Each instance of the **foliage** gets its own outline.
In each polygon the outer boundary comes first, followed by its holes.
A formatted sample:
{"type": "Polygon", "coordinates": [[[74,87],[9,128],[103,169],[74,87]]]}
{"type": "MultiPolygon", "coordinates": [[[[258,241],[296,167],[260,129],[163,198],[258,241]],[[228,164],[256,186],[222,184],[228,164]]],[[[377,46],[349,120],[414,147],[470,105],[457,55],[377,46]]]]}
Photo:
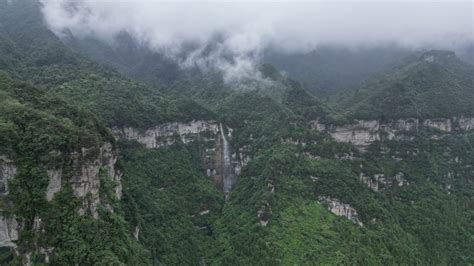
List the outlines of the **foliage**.
{"type": "Polygon", "coordinates": [[[128,220],[139,229],[140,242],[150,250],[154,262],[167,265],[183,264],[196,264],[201,261],[206,261],[212,248],[213,239],[212,235],[214,220],[218,217],[223,201],[223,194],[219,192],[205,175],[201,165],[199,146],[197,143],[189,146],[178,144],[155,151],[146,149],[141,145],[134,142],[121,142],[121,148],[123,156],[124,177],[123,181],[124,191],[124,204],[126,208],[128,220]]]}
{"type": "Polygon", "coordinates": [[[474,70],[473,66],[461,62],[452,52],[438,51],[430,51],[420,55],[407,58],[404,63],[387,73],[366,83],[352,98],[342,102],[343,106],[349,106],[348,111],[351,117],[366,119],[389,119],[415,117],[413,118],[437,118],[470,115],[474,115],[474,97],[473,76],[474,70]]]}

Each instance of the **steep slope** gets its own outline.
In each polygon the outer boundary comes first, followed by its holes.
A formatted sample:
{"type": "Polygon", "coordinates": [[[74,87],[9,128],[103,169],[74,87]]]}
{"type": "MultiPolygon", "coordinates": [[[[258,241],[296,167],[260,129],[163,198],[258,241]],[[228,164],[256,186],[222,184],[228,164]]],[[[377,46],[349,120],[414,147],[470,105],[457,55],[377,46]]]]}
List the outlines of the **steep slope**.
{"type": "MultiPolygon", "coordinates": [[[[392,120],[358,121],[352,124],[306,92],[298,83],[286,78],[270,65],[264,64],[259,71],[266,83],[244,82],[238,91],[227,86],[218,72],[177,75],[163,72],[163,77],[176,80],[172,86],[162,86],[160,63],[147,74],[152,88],[124,78],[120,74],[72,52],[38,20],[20,20],[30,12],[39,12],[26,6],[24,1],[13,1],[0,20],[7,28],[2,31],[2,48],[13,53],[0,53],[7,73],[34,83],[38,87],[3,78],[0,87],[0,190],[10,194],[2,196],[3,212],[0,218],[1,264],[25,262],[60,264],[125,264],[130,265],[221,264],[266,264],[277,265],[300,264],[474,264],[473,244],[473,137],[474,119],[467,117],[431,119],[403,118],[405,113],[396,113],[392,120]],[[34,45],[22,48],[21,40],[41,43],[37,50],[34,45]],[[53,61],[35,62],[35,52],[53,61]],[[229,184],[232,189],[229,193],[222,193],[229,184]]],[[[465,79],[443,73],[455,70],[468,80],[473,76],[448,55],[445,63],[435,67],[443,76],[425,75],[422,83],[413,81],[413,90],[432,87],[417,84],[436,84],[463,85],[465,79]]],[[[414,60],[400,75],[416,79],[413,69],[423,74],[438,57],[414,60]]],[[[133,54],[118,56],[123,62],[142,61],[133,54]]],[[[397,94],[387,94],[386,103],[397,100],[397,94]]],[[[385,111],[377,102],[367,101],[369,106],[385,111]]],[[[456,104],[466,98],[452,97],[456,104]]],[[[349,117],[358,117],[359,113],[348,113],[349,117]]],[[[379,118],[378,112],[369,116],[379,118]]]]}
{"type": "Polygon", "coordinates": [[[49,30],[43,19],[39,2],[34,0],[22,0],[22,1],[2,2],[0,12],[0,62],[4,61],[5,68],[1,68],[17,79],[32,81],[36,86],[46,88],[51,95],[60,96],[66,101],[80,106],[92,111],[105,123],[110,126],[127,125],[144,128],[169,121],[200,119],[209,119],[212,115],[208,111],[189,100],[183,100],[178,97],[170,98],[159,94],[156,90],[125,78],[116,71],[92,61],[86,57],[74,52],[49,30]]]}
{"type": "Polygon", "coordinates": [[[399,47],[390,45],[370,48],[350,48],[327,45],[323,45],[312,51],[307,53],[289,52],[283,52],[276,50],[268,49],[263,56],[265,61],[288,73],[291,78],[295,79],[304,84],[312,94],[321,97],[328,97],[343,93],[351,92],[357,89],[358,84],[364,81],[375,74],[390,68],[398,63],[401,59],[409,54],[409,51],[399,47]]]}
{"type": "MultiPolygon", "coordinates": [[[[2,187],[8,187],[15,199],[5,201],[1,222],[2,265],[19,261],[39,263],[48,262],[61,265],[82,264],[117,264],[140,265],[158,261],[177,263],[187,256],[181,256],[177,251],[192,233],[203,243],[202,231],[194,226],[205,222],[191,222],[189,216],[199,211],[188,206],[200,201],[198,197],[207,198],[206,193],[218,204],[221,200],[219,193],[210,180],[206,179],[201,165],[187,156],[188,150],[151,152],[137,164],[130,163],[132,157],[146,148],[140,147],[137,152],[120,143],[120,151],[107,128],[133,128],[141,132],[167,122],[171,123],[213,119],[215,115],[195,102],[177,97],[164,97],[155,90],[123,77],[115,71],[100,65],[70,50],[44,25],[37,1],[0,2],[0,50],[1,69],[11,75],[28,81],[35,85],[19,85],[2,87],[2,107],[0,115],[2,138],[0,149],[22,148],[16,155],[2,153],[1,168],[2,187]],[[202,190],[183,199],[175,192],[168,194],[169,202],[153,205],[162,199],[151,196],[161,187],[161,182],[153,182],[158,187],[146,186],[146,192],[130,184],[144,184],[149,177],[142,173],[155,173],[160,177],[192,178],[202,186],[202,190]],[[150,162],[167,158],[181,169],[185,163],[173,162],[186,157],[190,175],[179,175],[167,166],[161,167],[150,162]],[[115,195],[117,187],[114,173],[118,173],[124,184],[122,200],[115,195]],[[173,232],[187,232],[179,242],[173,232]],[[137,212],[135,203],[152,204],[150,209],[142,205],[137,212]],[[155,223],[160,214],[168,223],[155,223]],[[50,168],[40,160],[54,160],[50,168]],[[183,211],[176,215],[171,211],[174,207],[183,211]],[[144,215],[150,224],[139,223],[144,215]],[[170,234],[171,220],[177,221],[170,234]],[[148,245],[146,249],[140,244],[139,239],[148,245]],[[26,102],[24,108],[15,101],[26,102]],[[166,205],[173,201],[177,206],[166,205]],[[10,90],[21,95],[16,97],[10,90]]],[[[201,146],[193,156],[202,156],[201,146]]],[[[184,189],[193,190],[193,182],[184,189]]],[[[188,260],[199,260],[189,256],[188,260]]]]}
{"type": "Polygon", "coordinates": [[[123,220],[120,199],[122,195],[121,171],[117,165],[117,150],[112,137],[105,127],[90,113],[82,111],[54,97],[50,97],[42,90],[25,83],[10,80],[2,73],[0,79],[0,132],[2,132],[0,139],[0,171],[3,190],[1,194],[2,208],[1,212],[2,264],[23,262],[23,264],[47,262],[58,264],[89,263],[145,263],[147,251],[128,234],[128,225],[123,220]],[[99,240],[95,235],[102,235],[99,240]],[[118,250],[129,250],[124,253],[118,250]]]}
{"type": "Polygon", "coordinates": [[[391,118],[446,118],[465,115],[471,117],[474,113],[474,67],[459,60],[453,52],[441,51],[430,51],[420,54],[416,54],[406,59],[404,63],[387,73],[371,80],[365,84],[347,101],[342,103],[347,108],[353,117],[366,119],[391,118]]]}

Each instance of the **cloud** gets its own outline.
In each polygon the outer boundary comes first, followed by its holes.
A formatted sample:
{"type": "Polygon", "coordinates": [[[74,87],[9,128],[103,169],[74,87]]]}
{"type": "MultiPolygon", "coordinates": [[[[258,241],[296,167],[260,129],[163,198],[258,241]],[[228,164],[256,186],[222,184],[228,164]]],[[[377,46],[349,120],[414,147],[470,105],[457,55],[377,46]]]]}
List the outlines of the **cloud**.
{"type": "Polygon", "coordinates": [[[143,44],[158,51],[166,51],[167,56],[174,57],[181,53],[187,44],[192,43],[197,48],[180,61],[180,65],[214,66],[225,70],[226,78],[230,80],[238,78],[241,73],[251,73],[259,59],[263,49],[270,46],[285,52],[302,52],[314,49],[320,44],[334,44],[352,47],[369,46],[384,43],[395,43],[403,46],[417,48],[424,47],[448,49],[455,49],[474,40],[473,21],[474,8],[472,1],[387,1],[353,0],[324,2],[320,1],[272,1],[262,0],[208,1],[176,0],[172,1],[134,0],[121,1],[103,0],[42,0],[45,18],[53,31],[60,35],[65,29],[77,36],[91,36],[107,41],[113,41],[115,36],[121,32],[126,32],[143,44]],[[206,51],[211,45],[214,49],[210,52],[206,51]]]}

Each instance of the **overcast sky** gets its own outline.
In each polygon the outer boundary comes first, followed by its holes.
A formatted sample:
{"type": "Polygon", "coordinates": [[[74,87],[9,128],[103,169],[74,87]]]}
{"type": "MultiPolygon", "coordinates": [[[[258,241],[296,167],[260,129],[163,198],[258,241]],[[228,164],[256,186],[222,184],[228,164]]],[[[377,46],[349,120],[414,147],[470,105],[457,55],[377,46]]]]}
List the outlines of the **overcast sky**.
{"type": "Polygon", "coordinates": [[[193,42],[204,45],[219,33],[221,37],[221,50],[241,58],[244,65],[249,57],[258,57],[263,48],[271,45],[283,51],[307,51],[313,49],[319,44],[339,44],[355,47],[386,43],[395,43],[405,46],[417,48],[424,47],[448,49],[455,49],[474,40],[473,26],[474,22],[473,17],[474,9],[472,1],[392,1],[388,0],[370,1],[296,1],[237,0],[231,1],[191,1],[177,0],[173,1],[145,0],[42,0],[44,5],[43,12],[48,23],[57,34],[68,28],[77,36],[93,36],[111,41],[115,35],[122,31],[128,32],[138,40],[156,49],[164,49],[170,54],[179,52],[182,43],[193,42]]]}

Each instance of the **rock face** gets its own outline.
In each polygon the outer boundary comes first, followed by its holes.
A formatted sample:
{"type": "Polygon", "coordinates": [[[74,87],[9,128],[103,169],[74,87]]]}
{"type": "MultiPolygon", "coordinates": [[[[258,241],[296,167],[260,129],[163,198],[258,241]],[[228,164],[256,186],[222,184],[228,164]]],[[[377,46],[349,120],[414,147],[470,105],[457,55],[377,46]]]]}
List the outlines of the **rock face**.
{"type": "Polygon", "coordinates": [[[17,169],[16,167],[11,160],[4,156],[0,156],[0,196],[8,194],[9,190],[8,189],[8,181],[13,178],[16,174],[17,173],[17,169]]]}
{"type": "Polygon", "coordinates": [[[363,173],[360,173],[359,179],[362,183],[366,184],[369,188],[377,192],[381,191],[391,186],[395,185],[399,187],[401,187],[410,184],[404,179],[404,175],[401,171],[394,176],[387,176],[383,174],[376,174],[372,176],[368,176],[363,173]]]}
{"type": "Polygon", "coordinates": [[[163,124],[147,130],[140,130],[132,128],[113,129],[114,135],[117,139],[135,140],[151,149],[156,149],[173,144],[179,141],[185,144],[198,141],[204,146],[202,157],[202,161],[205,168],[205,174],[212,179],[215,185],[226,194],[227,199],[236,181],[242,167],[246,165],[250,159],[245,153],[245,148],[238,149],[238,152],[232,152],[233,148],[231,144],[232,134],[232,129],[226,127],[221,123],[214,121],[192,121],[187,123],[183,123],[175,122],[163,124]]]}
{"type": "MultiPolygon", "coordinates": [[[[83,206],[79,211],[80,214],[84,214],[88,208],[94,218],[98,217],[97,207],[100,203],[100,197],[99,193],[101,178],[101,170],[116,184],[115,189],[116,196],[119,200],[121,197],[121,173],[115,169],[115,165],[118,156],[110,143],[106,143],[101,146],[97,157],[89,159],[87,159],[89,151],[84,149],[79,153],[73,154],[73,163],[74,175],[69,181],[72,187],[75,196],[83,200],[83,206]]],[[[53,187],[54,180],[50,178],[50,185],[53,187]]]]}
{"type": "Polygon", "coordinates": [[[386,139],[410,140],[414,137],[409,134],[417,131],[421,128],[429,128],[438,130],[443,134],[472,130],[474,129],[474,118],[448,118],[430,119],[422,120],[413,118],[394,120],[387,122],[383,122],[375,120],[363,121],[365,120],[356,120],[354,123],[345,125],[328,125],[320,123],[316,121],[311,122],[312,128],[319,131],[329,133],[336,141],[351,143],[363,150],[373,142],[386,139]]]}
{"type": "Polygon", "coordinates": [[[47,170],[47,174],[49,178],[49,183],[47,188],[46,197],[48,201],[52,200],[55,194],[61,190],[62,176],[62,169],[56,169],[54,170],[47,170]]]}
{"type": "Polygon", "coordinates": [[[73,194],[77,197],[83,200],[83,206],[79,211],[80,214],[85,214],[86,210],[90,210],[93,217],[98,218],[97,207],[100,202],[100,197],[99,193],[101,178],[101,172],[115,183],[115,195],[120,200],[122,191],[121,182],[121,173],[115,167],[118,157],[117,153],[113,148],[112,144],[108,143],[104,143],[98,150],[83,149],[79,152],[75,152],[69,155],[72,161],[72,177],[65,179],[62,169],[50,169],[46,171],[49,177],[49,182],[46,193],[46,200],[52,201],[56,193],[60,191],[63,186],[70,184],[73,190],[73,194]]]}
{"type": "Polygon", "coordinates": [[[14,241],[18,240],[18,234],[19,226],[14,216],[10,216],[5,214],[2,212],[0,212],[0,247],[16,247],[16,245],[14,241]]]}
{"type": "Polygon", "coordinates": [[[121,129],[116,128],[112,130],[116,138],[123,139],[136,140],[144,145],[148,148],[157,148],[175,143],[178,137],[183,143],[189,143],[201,137],[206,132],[215,135],[219,132],[219,125],[214,121],[194,121],[187,123],[180,123],[176,122],[163,124],[148,130],[142,131],[129,127],[121,129]]]}
{"type": "Polygon", "coordinates": [[[345,217],[355,223],[361,226],[363,225],[361,221],[360,221],[356,210],[348,204],[343,203],[338,200],[338,199],[326,197],[325,196],[321,196],[317,198],[319,202],[327,206],[328,210],[330,211],[336,215],[345,217]]]}
{"type": "MultiPolygon", "coordinates": [[[[4,208],[3,205],[0,209],[0,247],[16,247],[14,241],[18,240],[18,232],[19,226],[14,216],[8,214],[4,212],[4,208]]],[[[0,201],[5,204],[3,197],[9,193],[8,184],[9,180],[13,179],[17,172],[17,168],[13,161],[5,156],[0,156],[0,201]]]]}

